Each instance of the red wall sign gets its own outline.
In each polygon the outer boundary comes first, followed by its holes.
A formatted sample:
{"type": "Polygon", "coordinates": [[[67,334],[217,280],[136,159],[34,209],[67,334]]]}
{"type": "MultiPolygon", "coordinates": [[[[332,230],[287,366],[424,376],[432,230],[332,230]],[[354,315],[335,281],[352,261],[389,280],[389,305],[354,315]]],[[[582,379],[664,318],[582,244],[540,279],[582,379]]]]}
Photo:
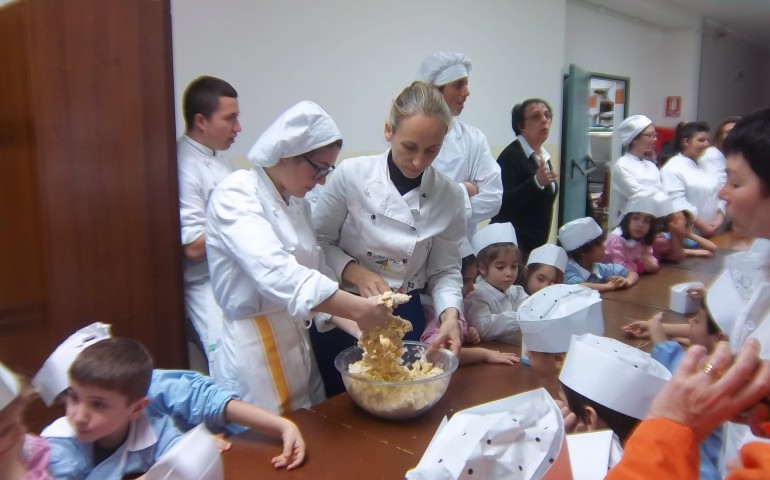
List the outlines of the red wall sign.
{"type": "Polygon", "coordinates": [[[666,110],[665,117],[679,117],[681,113],[681,96],[668,96],[666,99],[666,110]]]}

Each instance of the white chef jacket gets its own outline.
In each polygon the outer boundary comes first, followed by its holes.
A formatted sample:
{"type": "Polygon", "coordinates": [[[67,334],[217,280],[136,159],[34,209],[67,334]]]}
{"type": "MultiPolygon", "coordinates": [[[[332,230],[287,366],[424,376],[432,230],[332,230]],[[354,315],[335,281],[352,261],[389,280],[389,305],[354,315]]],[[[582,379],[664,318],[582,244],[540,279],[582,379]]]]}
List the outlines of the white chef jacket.
{"type": "Polygon", "coordinates": [[[441,150],[432,165],[440,172],[459,184],[463,193],[464,199],[467,236],[470,241],[476,231],[478,223],[490,219],[499,212],[501,206],[503,189],[500,168],[492,155],[485,135],[477,128],[454,119],[445,137],[441,150]],[[471,182],[478,187],[479,193],[470,198],[463,182],[471,182]]]}
{"type": "Polygon", "coordinates": [[[306,327],[314,315],[312,309],[338,291],[338,284],[319,271],[326,270],[322,249],[317,244],[310,217],[310,207],[304,199],[291,197],[285,202],[263,169],[258,168],[236,171],[221,182],[214,191],[209,202],[206,238],[209,265],[215,298],[224,311],[221,346],[215,358],[213,376],[217,382],[239,394],[242,400],[259,406],[277,414],[312,405],[324,399],[323,387],[310,344],[306,327]]]}
{"type": "Polygon", "coordinates": [[[704,170],[716,176],[718,180],[719,188],[723,187],[727,180],[726,165],[726,159],[723,153],[716,146],[709,146],[699,160],[699,167],[704,170]]]}
{"type": "Polygon", "coordinates": [[[610,181],[611,185],[610,196],[609,225],[612,229],[621,222],[623,214],[630,198],[636,194],[641,193],[652,195],[657,192],[666,193],[660,178],[660,173],[656,165],[645,159],[641,159],[630,153],[626,153],[610,165],[611,174],[610,181]]]}
{"type": "MultiPolygon", "coordinates": [[[[451,307],[462,311],[462,280],[460,269],[459,245],[465,233],[462,196],[456,185],[430,165],[423,173],[421,185],[402,196],[390,180],[387,162],[388,152],[378,155],[346,159],[330,176],[313,210],[313,222],[320,242],[324,248],[328,264],[339,280],[348,262],[353,261],[382,276],[394,291],[406,292],[426,288],[434,303],[437,315],[451,307]]],[[[357,292],[354,286],[344,285],[352,291],[357,292]]]]}
{"type": "MultiPolygon", "coordinates": [[[[179,191],[181,238],[182,245],[188,245],[204,234],[206,217],[206,207],[212,191],[219,182],[233,171],[233,167],[229,161],[220,154],[184,135],[177,142],[177,159],[179,191]]],[[[184,283],[186,315],[192,322],[208,355],[208,351],[214,348],[218,340],[223,314],[214,299],[209,278],[208,265],[205,260],[193,263],[184,259],[184,283]]]]}
{"type": "Polygon", "coordinates": [[[719,181],[717,177],[705,169],[701,169],[695,161],[679,153],[667,161],[660,171],[661,182],[672,200],[683,197],[688,209],[696,216],[708,222],[712,221],[721,209],[720,201],[718,197],[719,189],[719,181]]]}
{"type": "Polygon", "coordinates": [[[479,276],[475,283],[475,289],[465,299],[465,316],[470,326],[476,327],[482,340],[486,341],[497,340],[512,344],[516,343],[513,335],[520,330],[518,320],[518,309],[521,304],[528,296],[522,287],[518,285],[513,285],[503,293],[487,282],[483,277],[479,276]]]}

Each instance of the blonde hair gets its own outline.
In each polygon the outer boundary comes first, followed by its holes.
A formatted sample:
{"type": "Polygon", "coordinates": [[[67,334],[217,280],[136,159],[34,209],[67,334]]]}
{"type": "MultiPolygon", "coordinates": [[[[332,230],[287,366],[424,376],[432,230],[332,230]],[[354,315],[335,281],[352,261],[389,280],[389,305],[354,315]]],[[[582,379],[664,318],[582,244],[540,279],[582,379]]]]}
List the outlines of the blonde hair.
{"type": "Polygon", "coordinates": [[[416,81],[404,89],[393,101],[388,119],[388,123],[392,132],[395,132],[403,120],[418,114],[435,117],[445,124],[447,131],[452,121],[452,115],[441,92],[433,85],[418,81],[416,81]]]}

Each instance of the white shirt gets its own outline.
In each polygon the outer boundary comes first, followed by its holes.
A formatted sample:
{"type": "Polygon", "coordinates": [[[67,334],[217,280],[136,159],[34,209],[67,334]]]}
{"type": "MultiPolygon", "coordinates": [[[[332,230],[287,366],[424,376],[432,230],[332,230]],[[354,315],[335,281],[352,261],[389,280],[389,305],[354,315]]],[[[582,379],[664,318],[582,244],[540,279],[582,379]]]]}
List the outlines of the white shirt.
{"type": "Polygon", "coordinates": [[[617,226],[620,222],[629,200],[634,194],[643,193],[652,195],[657,192],[666,193],[660,178],[660,173],[656,165],[645,159],[641,159],[629,153],[627,153],[610,164],[611,176],[609,223],[610,228],[617,226]]]}
{"type": "MultiPolygon", "coordinates": [[[[545,164],[545,168],[549,171],[551,170],[551,166],[549,163],[551,156],[542,146],[539,152],[535,152],[528,142],[524,136],[518,135],[517,137],[527,158],[531,157],[534,152],[536,157],[542,160],[545,164]]],[[[539,184],[536,177],[533,178],[537,186],[543,190],[544,186],[539,184]]],[[[556,186],[553,182],[550,184],[551,190],[555,192],[556,186]]]]}
{"type": "Polygon", "coordinates": [[[723,153],[716,146],[709,146],[699,160],[699,167],[704,170],[717,177],[720,190],[727,180],[726,165],[726,159],[723,153]]]}
{"type": "Polygon", "coordinates": [[[684,203],[694,215],[708,222],[712,221],[721,209],[720,201],[718,197],[719,188],[719,181],[717,177],[707,170],[699,168],[696,162],[680,153],[669,159],[660,171],[660,176],[662,183],[672,200],[683,197],[684,203]]]}
{"type": "Polygon", "coordinates": [[[477,128],[458,121],[454,119],[450,128],[445,137],[441,150],[432,165],[440,172],[459,184],[464,195],[467,236],[470,241],[476,230],[477,224],[489,219],[498,213],[501,206],[503,189],[500,168],[492,155],[485,135],[477,128]],[[479,191],[477,195],[469,197],[463,182],[469,182],[475,184],[479,191]]]}
{"type": "Polygon", "coordinates": [[[468,323],[478,329],[481,339],[486,341],[497,340],[512,344],[515,342],[514,333],[520,330],[518,322],[518,309],[521,304],[528,296],[520,285],[513,285],[504,292],[497,289],[480,276],[475,283],[475,289],[465,299],[465,316],[468,323]]]}

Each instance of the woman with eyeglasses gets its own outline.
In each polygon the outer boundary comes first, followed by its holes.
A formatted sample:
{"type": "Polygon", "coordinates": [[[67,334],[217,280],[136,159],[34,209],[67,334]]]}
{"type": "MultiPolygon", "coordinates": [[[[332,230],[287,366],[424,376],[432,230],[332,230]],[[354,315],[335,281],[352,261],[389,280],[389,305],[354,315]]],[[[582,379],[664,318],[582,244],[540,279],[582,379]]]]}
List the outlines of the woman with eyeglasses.
{"type": "Polygon", "coordinates": [[[700,167],[699,160],[709,146],[709,126],[704,122],[686,122],[677,126],[675,140],[676,155],[670,158],[660,170],[661,181],[672,200],[680,199],[681,204],[693,217],[693,225],[696,233],[705,237],[711,237],[722,231],[725,225],[724,202],[717,197],[721,187],[719,177],[711,171],[700,167]]]}
{"type": "MultiPolygon", "coordinates": [[[[466,232],[463,195],[457,184],[431,166],[441,148],[452,119],[451,113],[441,93],[428,83],[414,82],[394,99],[383,135],[392,146],[380,155],[348,159],[341,163],[323,189],[313,210],[313,222],[320,242],[324,248],[327,261],[343,288],[366,297],[391,291],[412,294],[412,302],[401,306],[395,312],[413,323],[414,330],[405,338],[418,340],[424,328],[424,318],[420,298],[422,294],[430,297],[441,324],[434,346],[445,345],[457,354],[460,348],[459,312],[463,309],[459,246],[466,232]]],[[[316,344],[320,363],[329,365],[340,345],[329,345],[324,334],[316,344]]],[[[340,387],[333,374],[327,377],[327,393],[340,387]]]]}
{"type": "Polygon", "coordinates": [[[214,295],[224,314],[220,346],[215,350],[212,375],[218,383],[239,393],[242,400],[279,414],[316,404],[326,397],[306,329],[312,321],[340,326],[353,335],[364,329],[384,324],[388,311],[374,299],[362,298],[339,289],[326,265],[322,249],[317,243],[305,194],[317,184],[323,184],[336,159],[342,144],[340,131],[330,116],[316,104],[304,101],[288,109],[261,135],[247,155],[254,168],[234,172],[219,183],[210,198],[206,228],[207,253],[214,295]]]}
{"type": "Polygon", "coordinates": [[[630,198],[638,194],[644,194],[655,195],[656,193],[665,194],[666,192],[661,182],[659,169],[654,163],[645,157],[645,152],[654,151],[657,138],[657,134],[651,120],[643,115],[634,115],[625,119],[620,125],[615,133],[619,136],[626,153],[610,165],[610,191],[608,223],[610,229],[618,226],[630,198]]]}
{"type": "Polygon", "coordinates": [[[503,150],[497,160],[500,167],[503,181],[503,198],[500,212],[492,218],[491,223],[512,223],[516,231],[522,262],[526,263],[530,251],[548,242],[552,220],[553,209],[557,191],[557,177],[552,168],[549,153],[542,147],[549,135],[553,116],[551,106],[545,101],[534,97],[512,107],[511,122],[516,139],[503,150]]]}

